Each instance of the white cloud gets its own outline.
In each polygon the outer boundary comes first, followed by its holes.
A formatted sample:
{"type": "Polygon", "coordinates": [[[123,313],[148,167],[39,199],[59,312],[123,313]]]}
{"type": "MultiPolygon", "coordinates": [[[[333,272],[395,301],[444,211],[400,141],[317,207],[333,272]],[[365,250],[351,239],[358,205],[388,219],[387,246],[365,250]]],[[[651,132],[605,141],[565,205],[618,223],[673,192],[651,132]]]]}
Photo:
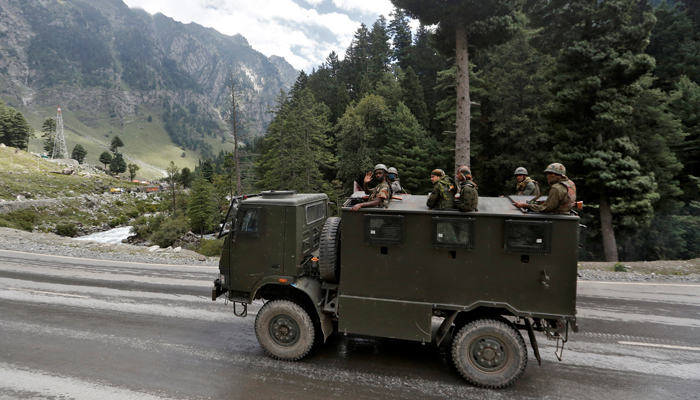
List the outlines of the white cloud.
{"type": "Polygon", "coordinates": [[[291,0],[262,0],[252,1],[210,0],[124,0],[128,6],[142,8],[152,14],[161,13],[183,23],[195,22],[206,27],[211,27],[227,35],[241,34],[246,38],[253,48],[268,56],[273,55],[282,56],[296,68],[308,71],[320,64],[332,50],[342,56],[350,43],[353,35],[362,21],[352,19],[350,15],[360,14],[372,22],[381,14],[388,15],[392,8],[390,0],[302,0],[311,6],[307,9],[291,0]],[[333,3],[339,10],[335,12],[320,13],[314,8],[325,1],[333,3]]]}

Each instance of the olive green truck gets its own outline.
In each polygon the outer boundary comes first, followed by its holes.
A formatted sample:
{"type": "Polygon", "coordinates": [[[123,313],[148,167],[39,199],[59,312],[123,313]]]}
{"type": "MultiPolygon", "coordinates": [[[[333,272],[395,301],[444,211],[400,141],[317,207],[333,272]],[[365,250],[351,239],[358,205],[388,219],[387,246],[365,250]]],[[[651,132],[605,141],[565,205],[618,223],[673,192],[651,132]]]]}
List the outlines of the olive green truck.
{"type": "Polygon", "coordinates": [[[338,217],[329,217],[329,201],[325,194],[300,194],[284,191],[270,191],[234,199],[220,233],[225,238],[218,279],[213,283],[212,300],[224,295],[232,304],[237,316],[247,316],[247,305],[260,298],[265,303],[256,315],[255,333],[260,344],[270,356],[283,360],[298,360],[305,356],[316,342],[323,342],[334,332],[414,341],[439,345],[449,336],[454,363],[466,380],[481,387],[502,388],[514,383],[525,370],[529,355],[521,331],[526,333],[537,361],[541,363],[535,331],[558,343],[556,353],[559,360],[570,329],[577,332],[576,314],[577,252],[579,245],[580,219],[576,214],[560,215],[526,212],[513,206],[514,201],[530,197],[480,198],[478,212],[441,211],[427,209],[425,196],[408,196],[392,201],[388,208],[363,208],[358,212],[350,212],[351,198],[344,204],[338,217]]]}

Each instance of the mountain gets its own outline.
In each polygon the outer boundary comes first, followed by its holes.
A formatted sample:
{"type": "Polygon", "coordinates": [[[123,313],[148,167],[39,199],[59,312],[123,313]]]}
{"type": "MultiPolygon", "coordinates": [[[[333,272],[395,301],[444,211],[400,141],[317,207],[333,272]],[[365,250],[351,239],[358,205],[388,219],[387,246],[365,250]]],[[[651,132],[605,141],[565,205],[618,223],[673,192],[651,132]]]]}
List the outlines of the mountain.
{"type": "MultiPolygon", "coordinates": [[[[183,24],[161,14],[151,15],[141,9],[131,9],[119,0],[0,0],[0,96],[7,104],[23,112],[37,132],[44,118],[56,116],[56,106],[61,106],[69,150],[75,142],[88,146],[88,161],[97,165],[97,158],[115,135],[119,135],[126,144],[123,150],[127,158],[159,173],[176,156],[179,166],[194,166],[200,156],[210,155],[231,147],[225,140],[225,126],[222,119],[226,109],[228,80],[232,75],[240,92],[247,133],[251,136],[262,135],[272,116],[267,111],[282,88],[288,90],[300,73],[281,57],[267,57],[252,48],[242,35],[229,36],[193,23],[183,24]]],[[[41,149],[41,140],[37,138],[30,143],[30,149],[41,149]]]]}

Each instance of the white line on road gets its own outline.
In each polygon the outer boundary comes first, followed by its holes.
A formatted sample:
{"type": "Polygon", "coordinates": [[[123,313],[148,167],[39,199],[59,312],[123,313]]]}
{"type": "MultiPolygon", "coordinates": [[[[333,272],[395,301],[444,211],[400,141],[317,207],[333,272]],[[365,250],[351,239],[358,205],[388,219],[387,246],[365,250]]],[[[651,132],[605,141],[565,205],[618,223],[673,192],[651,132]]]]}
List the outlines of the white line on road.
{"type": "Polygon", "coordinates": [[[46,294],[50,294],[69,297],[90,299],[89,298],[91,297],[87,296],[75,295],[60,293],[54,292],[50,292],[33,290],[17,288],[10,287],[7,289],[12,290],[30,292],[35,293],[46,294]]]}
{"type": "Polygon", "coordinates": [[[637,285],[660,286],[667,286],[688,287],[700,287],[700,285],[689,284],[669,283],[645,282],[625,282],[603,281],[588,281],[578,280],[576,284],[585,284],[589,283],[594,284],[605,284],[628,285],[637,285]]]}
{"type": "Polygon", "coordinates": [[[679,346],[673,345],[656,344],[650,343],[633,342],[623,341],[618,341],[619,344],[628,345],[663,348],[683,350],[700,351],[700,347],[679,346]]]}

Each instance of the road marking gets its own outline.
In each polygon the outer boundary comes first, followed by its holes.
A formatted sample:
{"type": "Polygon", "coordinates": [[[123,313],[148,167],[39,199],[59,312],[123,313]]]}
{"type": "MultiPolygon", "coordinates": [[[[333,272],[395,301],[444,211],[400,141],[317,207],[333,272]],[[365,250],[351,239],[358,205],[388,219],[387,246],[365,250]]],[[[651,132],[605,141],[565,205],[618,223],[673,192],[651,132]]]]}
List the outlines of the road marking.
{"type": "Polygon", "coordinates": [[[41,291],[25,289],[17,288],[10,287],[9,290],[23,291],[28,292],[44,294],[49,294],[68,297],[81,298],[89,299],[90,297],[88,296],[74,295],[62,293],[54,292],[41,291]]]}
{"type": "Polygon", "coordinates": [[[576,283],[580,284],[583,283],[607,284],[630,285],[647,285],[666,286],[689,287],[700,287],[700,285],[689,284],[667,283],[643,282],[625,282],[603,281],[586,281],[580,280],[576,283]]]}
{"type": "Polygon", "coordinates": [[[700,351],[700,347],[679,346],[671,345],[657,344],[647,343],[635,342],[619,341],[618,344],[629,345],[640,346],[651,347],[655,347],[673,349],[683,350],[700,351]]]}

